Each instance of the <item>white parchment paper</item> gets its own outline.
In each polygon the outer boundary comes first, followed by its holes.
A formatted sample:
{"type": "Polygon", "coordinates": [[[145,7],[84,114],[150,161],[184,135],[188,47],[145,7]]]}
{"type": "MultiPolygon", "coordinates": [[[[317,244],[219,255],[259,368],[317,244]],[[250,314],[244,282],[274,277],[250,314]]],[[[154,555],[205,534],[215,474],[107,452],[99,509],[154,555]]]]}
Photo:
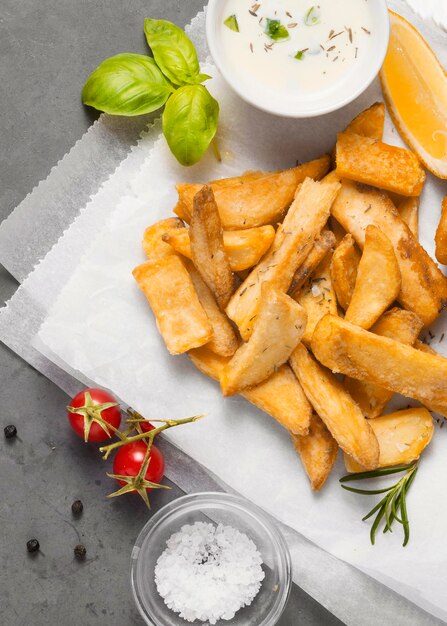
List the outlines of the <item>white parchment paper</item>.
{"type": "MultiPolygon", "coordinates": [[[[30,341],[44,317],[49,306],[71,274],[84,250],[78,246],[85,238],[85,227],[93,224],[100,231],[105,215],[119,204],[117,215],[108,226],[109,231],[115,219],[121,220],[119,213],[129,203],[135,211],[143,213],[143,205],[133,204],[139,197],[147,199],[145,224],[156,219],[159,211],[165,216],[166,205],[156,207],[151,194],[160,182],[154,174],[145,181],[140,177],[129,186],[130,173],[139,168],[140,161],[154,143],[152,136],[144,145],[140,153],[137,148],[131,155],[133,162],[127,164],[104,187],[82,212],[81,218],[65,234],[59,243],[33,273],[0,316],[0,336],[16,351],[69,392],[79,387],[77,381],[30,346],[30,341]],[[116,202],[124,194],[130,194],[128,200],[116,202]]],[[[320,550],[295,532],[286,529],[287,538],[293,554],[295,581],[348,624],[434,624],[433,620],[362,574],[320,550]]],[[[292,165],[290,159],[311,157],[313,148],[330,146],[336,131],[334,120],[325,117],[317,130],[326,141],[326,146],[312,142],[313,129],[296,128],[293,137],[288,138],[289,132],[279,134],[275,139],[276,126],[267,134],[268,142],[263,150],[259,150],[259,136],[264,134],[273,119],[258,115],[252,108],[248,110],[239,102],[231,99],[225,102],[223,117],[233,122],[222,129],[220,133],[225,155],[225,168],[216,173],[214,162],[209,162],[190,173],[190,180],[204,180],[209,177],[227,175],[256,161],[258,167],[268,168],[292,165]],[[238,154],[238,141],[249,149],[238,154]],[[228,138],[232,132],[238,140],[228,138]],[[236,111],[239,120],[233,120],[236,111]]],[[[288,446],[281,432],[269,423],[265,416],[239,401],[224,409],[237,426],[233,436],[243,435],[238,423],[246,414],[248,423],[265,422],[267,437],[266,460],[262,459],[267,469],[260,475],[271,473],[269,442],[279,442],[280,448],[288,446]]],[[[205,481],[198,471],[199,466],[191,461],[189,474],[184,473],[184,464],[172,465],[170,477],[187,491],[202,488],[205,481]]],[[[77,194],[75,188],[65,189],[72,203],[72,211],[64,214],[65,222],[61,221],[64,227],[68,225],[82,205],[86,191],[81,184],[77,194]]],[[[33,242],[31,236],[30,256],[14,259],[15,276],[23,278],[42,253],[33,251],[33,242]]],[[[206,397],[216,397],[218,392],[211,383],[199,377],[197,381],[200,408],[211,406],[206,397]]],[[[194,23],[191,33],[198,43],[202,58],[207,54],[202,35],[203,17],[194,23]]],[[[48,250],[61,234],[61,229],[52,229],[50,212],[49,227],[41,237],[48,250]]],[[[355,103],[339,122],[343,124],[375,96],[373,90],[362,101],[355,103]]],[[[239,473],[242,477],[248,471],[253,472],[249,456],[232,472],[239,490],[239,473]]],[[[176,386],[178,377],[189,371],[189,365],[177,363],[170,373],[171,379],[176,386]]],[[[73,369],[46,348],[46,352],[67,371],[84,381],[88,378],[73,369]]],[[[121,239],[116,253],[119,257],[126,248],[136,254],[141,231],[135,240],[130,240],[121,250],[121,239]]],[[[302,472],[297,460],[288,456],[287,466],[296,478],[302,472]]],[[[8,230],[11,235],[22,220],[28,217],[26,207],[15,215],[16,225],[8,230]]],[[[280,482],[270,504],[275,509],[278,495],[285,496],[285,489],[280,482]]],[[[153,398],[150,408],[170,410],[168,406],[153,398]]],[[[263,488],[262,505],[272,496],[268,484],[263,488]]],[[[146,324],[152,323],[144,302],[140,301],[146,324]]],[[[2,260],[8,261],[12,253],[0,245],[2,260]]],[[[56,183],[68,184],[59,168],[52,173],[60,176],[56,183]]],[[[144,385],[156,386],[156,378],[145,376],[144,385]]],[[[178,180],[184,177],[184,170],[170,172],[178,180]]],[[[319,499],[312,498],[312,507],[320,507],[319,499]]],[[[119,352],[113,358],[127,359],[126,355],[119,352]]],[[[109,162],[107,175],[113,172],[114,164],[109,162]]],[[[87,309],[99,307],[100,299],[93,303],[87,309]]],[[[411,589],[406,596],[418,601],[411,589]]],[[[191,384],[186,373],[183,388],[191,384]]],[[[362,526],[362,546],[365,539],[366,529],[362,526]]],[[[307,500],[300,503],[300,509],[308,507],[307,500]]],[[[325,531],[331,535],[332,522],[325,531]]],[[[165,196],[163,202],[171,202],[171,197],[165,196]]],[[[0,244],[5,230],[0,229],[0,244]]],[[[82,161],[81,157],[76,165],[80,169],[82,161]]],[[[26,200],[31,204],[34,194],[26,200]]],[[[280,469],[275,461],[273,470],[280,469]]],[[[356,508],[356,521],[360,517],[356,508]]],[[[129,328],[132,321],[126,318],[129,328]]],[[[167,169],[173,162],[167,161],[167,169]]],[[[203,436],[196,433],[195,439],[203,436]]],[[[121,149],[126,153],[124,144],[121,149]]],[[[420,603],[429,609],[429,605],[420,603]]]]}
{"type": "MultiPolygon", "coordinates": [[[[443,619],[447,619],[447,596],[444,592],[447,549],[444,534],[447,523],[447,504],[442,503],[443,477],[447,472],[446,432],[439,430],[425,457],[409,500],[412,532],[411,544],[403,551],[398,533],[379,540],[375,548],[369,545],[367,528],[360,520],[370,502],[341,490],[337,481],[343,470],[340,464],[322,494],[312,494],[286,432],[268,417],[240,398],[222,399],[216,383],[203,377],[185,357],[171,357],[166,351],[144,297],[138,290],[131,275],[132,268],[145,259],[138,243],[147,224],[169,215],[176,199],[174,184],[180,180],[199,181],[236,174],[247,169],[275,169],[315,157],[331,148],[337,132],[360,110],[381,97],[379,85],[375,84],[355,103],[340,112],[315,120],[295,121],[272,118],[242,103],[211,67],[206,70],[216,77],[208,85],[221,104],[222,111],[219,138],[225,161],[218,166],[211,155],[187,172],[175,162],[163,141],[158,142],[130,185],[130,192],[122,197],[105,226],[79,264],[53,307],[39,334],[37,346],[49,358],[68,365],[83,376],[113,390],[122,398],[148,416],[187,415],[207,410],[209,418],[192,427],[170,431],[168,438],[235,489],[261,506],[282,521],[341,559],[346,560],[443,619]]],[[[430,178],[421,205],[421,240],[430,253],[444,187],[430,178]]],[[[400,144],[397,134],[388,122],[385,138],[390,143],[400,144]]],[[[437,335],[447,329],[445,319],[438,321],[437,335]]],[[[445,353],[445,346],[440,342],[435,348],[445,353]]]]}

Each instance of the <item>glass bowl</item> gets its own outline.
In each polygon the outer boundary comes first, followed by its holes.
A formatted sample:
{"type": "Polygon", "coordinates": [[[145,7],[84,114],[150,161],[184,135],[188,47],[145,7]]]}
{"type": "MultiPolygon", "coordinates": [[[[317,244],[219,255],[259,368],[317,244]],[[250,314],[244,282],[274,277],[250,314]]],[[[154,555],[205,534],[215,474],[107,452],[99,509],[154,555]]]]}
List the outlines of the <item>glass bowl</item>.
{"type": "MultiPolygon", "coordinates": [[[[275,626],[287,603],[292,582],[291,571],[291,560],[287,545],[279,529],[261,509],[241,497],[224,493],[212,492],[186,495],[168,504],[155,514],[144,527],[137,538],[131,557],[131,583],[135,602],[146,624],[153,626],[183,626],[188,623],[177,614],[168,609],[156,588],[154,580],[154,571],[157,560],[165,548],[167,539],[185,524],[193,524],[198,521],[232,526],[251,537],[262,557],[265,576],[260,590],[250,606],[240,609],[232,620],[219,620],[218,626],[275,626]]],[[[198,625],[209,623],[196,620],[194,624],[198,625]]]]}

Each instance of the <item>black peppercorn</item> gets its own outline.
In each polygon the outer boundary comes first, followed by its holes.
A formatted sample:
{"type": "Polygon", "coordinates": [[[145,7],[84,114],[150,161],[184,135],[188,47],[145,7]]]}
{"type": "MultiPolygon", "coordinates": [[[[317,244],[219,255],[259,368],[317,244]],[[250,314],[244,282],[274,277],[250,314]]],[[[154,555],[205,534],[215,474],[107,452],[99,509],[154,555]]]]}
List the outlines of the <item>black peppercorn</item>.
{"type": "Polygon", "coordinates": [[[83,510],[83,504],[81,500],[75,500],[72,505],[71,508],[73,515],[78,516],[82,514],[83,510]]]}
{"type": "Polygon", "coordinates": [[[6,425],[4,429],[4,435],[6,439],[11,439],[16,437],[17,435],[17,430],[16,426],[12,425],[6,425]]]}
{"type": "Polygon", "coordinates": [[[74,549],[74,553],[75,557],[79,560],[84,560],[86,556],[86,551],[87,553],[85,546],[81,544],[78,544],[74,549]]]}
{"type": "Polygon", "coordinates": [[[35,553],[39,551],[40,547],[39,541],[36,539],[31,539],[27,542],[26,547],[27,545],[27,551],[30,553],[35,553]]]}

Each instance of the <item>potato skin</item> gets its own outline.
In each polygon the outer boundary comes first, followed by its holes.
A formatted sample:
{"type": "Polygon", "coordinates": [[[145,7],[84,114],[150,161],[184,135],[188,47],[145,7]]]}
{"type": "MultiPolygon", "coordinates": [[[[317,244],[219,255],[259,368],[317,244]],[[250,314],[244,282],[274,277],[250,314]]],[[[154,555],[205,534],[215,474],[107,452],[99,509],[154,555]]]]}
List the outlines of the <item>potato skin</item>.
{"type": "Polygon", "coordinates": [[[430,409],[447,417],[447,359],[427,353],[389,338],[366,331],[334,316],[327,315],[319,323],[314,332],[311,345],[317,359],[335,373],[342,373],[365,382],[379,385],[396,393],[418,400],[430,409]]]}
{"type": "Polygon", "coordinates": [[[331,472],[337,459],[338,453],[338,445],[327,428],[322,420],[314,412],[310,418],[309,433],[304,436],[292,436],[292,441],[307,474],[313,491],[318,491],[322,488],[331,472]]]}

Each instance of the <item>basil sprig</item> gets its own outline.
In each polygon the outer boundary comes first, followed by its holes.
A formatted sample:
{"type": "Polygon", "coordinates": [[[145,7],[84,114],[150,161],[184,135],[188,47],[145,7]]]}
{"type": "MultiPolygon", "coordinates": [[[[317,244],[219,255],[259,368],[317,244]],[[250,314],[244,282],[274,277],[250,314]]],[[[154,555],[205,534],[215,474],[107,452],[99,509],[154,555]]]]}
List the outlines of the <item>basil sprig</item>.
{"type": "Polygon", "coordinates": [[[136,116],[153,112],[165,106],[163,113],[163,131],[173,154],[182,165],[189,166],[195,164],[202,158],[216,134],[218,123],[219,105],[202,83],[211,77],[200,72],[200,67],[195,47],[184,31],[170,22],[163,20],[145,19],[144,30],[154,58],[144,55],[128,53],[119,54],[103,61],[87,79],[82,92],[83,103],[112,115],[136,116]]]}
{"type": "Polygon", "coordinates": [[[201,83],[211,77],[200,73],[200,68],[196,51],[192,42],[187,36],[184,31],[169,21],[146,18],[144,22],[144,32],[157,64],[165,76],[175,85],[196,84],[201,83]]]}
{"type": "Polygon", "coordinates": [[[91,106],[113,115],[133,116],[152,112],[163,106],[175,90],[160,70],[153,59],[144,55],[128,53],[123,53],[112,57],[104,61],[90,76],[85,83],[82,94],[83,103],[91,106]]]}
{"type": "Polygon", "coordinates": [[[214,136],[218,121],[219,107],[217,102],[203,85],[190,85],[179,88],[168,101],[163,116],[163,131],[170,148],[181,164],[186,166],[197,162],[206,150],[214,136]]]}

